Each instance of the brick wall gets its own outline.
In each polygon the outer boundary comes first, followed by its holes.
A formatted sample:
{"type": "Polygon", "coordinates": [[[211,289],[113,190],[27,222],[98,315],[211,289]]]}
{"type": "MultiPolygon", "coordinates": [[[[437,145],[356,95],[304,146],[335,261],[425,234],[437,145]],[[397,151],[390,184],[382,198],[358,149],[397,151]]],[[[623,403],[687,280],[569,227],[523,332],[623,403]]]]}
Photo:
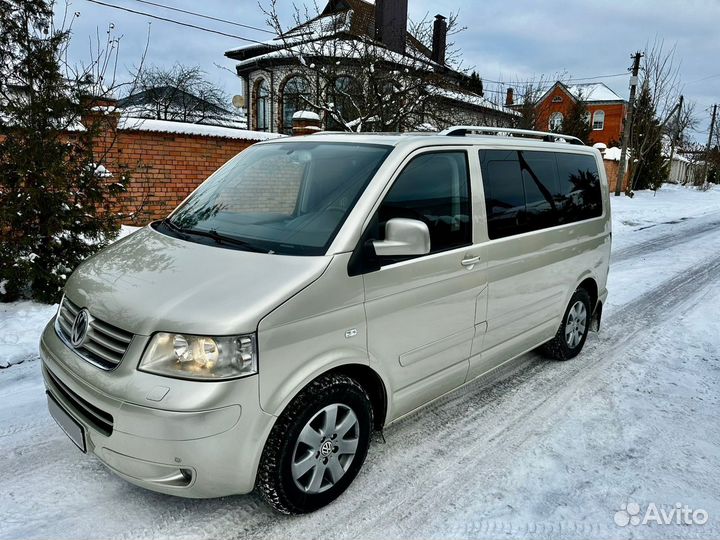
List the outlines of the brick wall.
{"type": "Polygon", "coordinates": [[[138,224],[167,216],[182,200],[211,174],[232,157],[249,146],[253,141],[193,135],[139,131],[119,130],[108,158],[106,167],[116,175],[113,165],[128,167],[132,179],[125,200],[126,212],[136,214],[130,221],[138,224]]]}
{"type": "MultiPolygon", "coordinates": [[[[617,182],[617,178],[619,166],[619,161],[607,160],[603,160],[604,165],[608,181],[610,192],[613,193],[615,189],[617,182]]],[[[626,171],[625,176],[625,181],[622,190],[624,191],[627,186],[629,179],[628,171],[626,171]]]]}
{"type": "MultiPolygon", "coordinates": [[[[149,128],[150,121],[131,122],[118,128],[116,115],[108,115],[101,118],[105,123],[95,143],[96,158],[112,175],[107,181],[124,183],[129,176],[126,193],[115,201],[115,210],[127,216],[123,221],[127,224],[141,225],[166,216],[190,193],[214,172],[231,158],[257,141],[252,132],[239,132],[227,130],[233,136],[218,136],[188,133],[175,133],[149,128]],[[236,137],[248,133],[248,139],[236,137]]],[[[85,118],[83,124],[101,119],[85,118]]],[[[161,127],[167,125],[174,126],[178,124],[163,123],[161,127]]]]}

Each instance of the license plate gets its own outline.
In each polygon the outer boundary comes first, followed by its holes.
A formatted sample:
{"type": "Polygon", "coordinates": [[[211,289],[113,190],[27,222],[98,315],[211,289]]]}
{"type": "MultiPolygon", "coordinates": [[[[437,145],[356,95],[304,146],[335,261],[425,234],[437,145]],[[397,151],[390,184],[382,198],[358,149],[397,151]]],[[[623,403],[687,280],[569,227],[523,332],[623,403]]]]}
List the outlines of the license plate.
{"type": "Polygon", "coordinates": [[[48,399],[48,406],[50,414],[60,427],[72,441],[82,452],[86,452],[85,431],[83,427],[62,408],[62,407],[48,391],[47,395],[48,399]]]}

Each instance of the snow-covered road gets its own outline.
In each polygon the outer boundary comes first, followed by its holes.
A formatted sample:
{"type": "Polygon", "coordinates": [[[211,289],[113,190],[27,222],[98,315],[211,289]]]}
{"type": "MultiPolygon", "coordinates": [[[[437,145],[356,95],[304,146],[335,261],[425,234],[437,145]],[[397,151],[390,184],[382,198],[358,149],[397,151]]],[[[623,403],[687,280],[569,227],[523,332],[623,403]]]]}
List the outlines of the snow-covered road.
{"type": "Polygon", "coordinates": [[[658,195],[640,194],[639,199],[615,201],[615,242],[609,287],[610,295],[600,335],[591,335],[582,354],[570,362],[550,362],[530,353],[490,380],[480,381],[463,388],[385,430],[385,443],[378,437],[371,447],[366,466],[344,497],[313,515],[292,518],[274,514],[254,495],[196,502],[146,492],[115,477],[93,458],[80,454],[47,415],[38,362],[29,362],[0,371],[0,537],[67,538],[479,538],[617,538],[720,537],[720,325],[720,198],[717,193],[673,196],[672,188],[658,195]],[[651,503],[668,512],[677,503],[707,512],[705,525],[616,525],[616,513],[627,503],[638,503],[642,514],[651,503]]]}

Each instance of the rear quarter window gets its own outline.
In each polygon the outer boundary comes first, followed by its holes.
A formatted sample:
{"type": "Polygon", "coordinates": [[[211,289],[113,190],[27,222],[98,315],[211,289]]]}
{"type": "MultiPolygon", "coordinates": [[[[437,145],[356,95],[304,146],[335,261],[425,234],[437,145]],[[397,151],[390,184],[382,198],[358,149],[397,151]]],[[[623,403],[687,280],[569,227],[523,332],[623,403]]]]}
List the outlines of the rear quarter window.
{"type": "Polygon", "coordinates": [[[488,224],[489,238],[496,239],[602,216],[602,202],[599,173],[595,157],[591,155],[554,152],[515,150],[479,150],[488,224]]]}

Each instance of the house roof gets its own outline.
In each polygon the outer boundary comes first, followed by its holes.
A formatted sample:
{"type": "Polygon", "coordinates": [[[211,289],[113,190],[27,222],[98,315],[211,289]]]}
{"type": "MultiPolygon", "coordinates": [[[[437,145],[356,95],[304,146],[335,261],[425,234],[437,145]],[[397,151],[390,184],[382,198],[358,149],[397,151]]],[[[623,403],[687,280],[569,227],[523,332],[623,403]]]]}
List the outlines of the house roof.
{"type": "Polygon", "coordinates": [[[623,103],[626,101],[602,82],[568,85],[558,81],[550,87],[540,99],[539,102],[545,101],[555,89],[559,87],[576,100],[581,96],[585,103],[603,103],[612,102],[623,103]]]}
{"type": "MultiPolygon", "coordinates": [[[[224,56],[241,61],[251,59],[264,59],[266,54],[291,45],[306,43],[319,40],[345,36],[352,38],[368,38],[375,39],[375,4],[364,0],[329,0],[322,12],[316,17],[287,31],[274,39],[258,43],[254,43],[226,51],[224,56]]],[[[429,62],[432,51],[409,32],[406,32],[407,50],[412,53],[419,53],[429,62]]]]}
{"type": "Polygon", "coordinates": [[[577,84],[574,85],[566,86],[567,90],[577,99],[581,94],[584,101],[588,103],[602,101],[600,102],[617,101],[623,102],[625,100],[621,97],[602,82],[595,83],[577,84]]]}

